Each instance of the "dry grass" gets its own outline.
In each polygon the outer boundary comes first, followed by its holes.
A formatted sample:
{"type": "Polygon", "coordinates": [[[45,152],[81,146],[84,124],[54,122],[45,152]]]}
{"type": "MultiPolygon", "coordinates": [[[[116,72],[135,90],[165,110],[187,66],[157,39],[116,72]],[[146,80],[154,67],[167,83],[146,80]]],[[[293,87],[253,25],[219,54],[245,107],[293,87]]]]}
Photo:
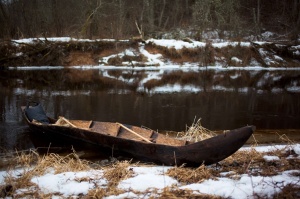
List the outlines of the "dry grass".
{"type": "Polygon", "coordinates": [[[89,52],[73,51],[69,53],[69,54],[65,59],[65,65],[67,66],[71,66],[88,65],[96,65],[99,63],[92,52],[89,52]]]}
{"type": "Polygon", "coordinates": [[[164,189],[156,189],[150,188],[142,192],[131,190],[134,193],[140,196],[138,197],[141,198],[148,198],[152,199],[156,198],[169,199],[182,199],[180,198],[187,199],[212,199],[220,199],[223,197],[218,196],[200,193],[197,192],[189,189],[182,189],[175,185],[171,185],[173,186],[162,188],[164,189]]]}
{"type": "Polygon", "coordinates": [[[36,151],[31,150],[29,153],[20,152],[22,153],[16,152],[16,158],[15,158],[18,165],[22,166],[23,167],[29,167],[33,164],[38,161],[39,157],[39,156],[36,151]]]}
{"type": "Polygon", "coordinates": [[[109,186],[117,186],[121,180],[128,179],[126,178],[132,177],[133,173],[133,171],[127,168],[130,166],[130,162],[126,161],[121,161],[123,162],[119,162],[113,165],[112,168],[110,168],[106,169],[104,173],[104,177],[109,180],[109,186]]]}
{"type": "Polygon", "coordinates": [[[98,188],[90,190],[85,198],[97,199],[101,199],[107,195],[107,190],[104,188],[98,188]]]}
{"type": "Polygon", "coordinates": [[[133,171],[130,169],[128,169],[129,166],[133,166],[127,161],[120,161],[122,162],[118,162],[110,167],[106,168],[105,168],[103,177],[107,179],[108,183],[106,188],[100,188],[98,187],[95,189],[90,190],[87,195],[87,198],[94,198],[98,199],[99,198],[103,198],[104,196],[117,195],[118,195],[125,192],[124,190],[121,190],[117,188],[118,185],[120,181],[129,178],[133,176],[133,171]]]}
{"type": "Polygon", "coordinates": [[[200,141],[210,138],[216,135],[216,134],[209,130],[205,128],[201,125],[201,119],[199,119],[196,121],[194,120],[193,124],[189,127],[188,127],[186,132],[181,132],[177,134],[177,137],[184,140],[197,142],[200,141]]]}
{"type": "Polygon", "coordinates": [[[131,47],[135,47],[138,43],[130,42],[112,42],[106,41],[84,42],[70,41],[72,42],[56,42],[36,40],[35,44],[23,44],[17,45],[9,44],[1,48],[0,51],[4,53],[5,57],[4,57],[2,65],[9,66],[29,66],[27,65],[43,66],[47,65],[52,66],[57,66],[75,64],[96,64],[98,59],[97,54],[100,54],[102,51],[112,49],[123,49],[131,47]],[[14,56],[15,53],[19,53],[23,55],[18,56],[14,56]]]}
{"type": "Polygon", "coordinates": [[[254,148],[249,149],[251,150],[242,151],[238,151],[231,156],[227,158],[221,162],[221,168],[222,172],[227,172],[231,171],[231,172],[228,177],[231,177],[232,174],[235,177],[237,175],[248,173],[249,169],[253,169],[257,168],[254,165],[259,162],[264,162],[263,155],[255,150],[254,148]]]}
{"type": "Polygon", "coordinates": [[[281,172],[288,170],[300,170],[300,160],[296,158],[286,158],[288,157],[292,157],[297,154],[292,150],[287,148],[274,150],[269,152],[264,152],[262,153],[257,151],[253,148],[250,150],[243,151],[239,151],[227,158],[221,162],[221,167],[220,171],[225,172],[231,172],[228,177],[232,174],[234,176],[244,174],[250,174],[254,176],[273,176],[278,174],[281,172]],[[265,155],[273,156],[277,156],[280,160],[266,161],[264,158],[265,155]]]}
{"type": "Polygon", "coordinates": [[[49,169],[53,169],[56,174],[71,171],[75,172],[79,171],[90,170],[89,162],[84,160],[80,160],[75,152],[69,155],[63,157],[56,154],[51,154],[41,157],[37,153],[33,151],[31,153],[27,154],[22,153],[17,155],[16,160],[17,158],[17,163],[16,167],[21,167],[22,170],[17,176],[13,175],[12,169],[8,171],[8,175],[5,179],[5,187],[11,186],[10,192],[5,195],[10,195],[19,189],[26,188],[30,188],[30,191],[18,195],[14,195],[14,197],[24,197],[30,195],[34,196],[36,198],[50,198],[51,194],[49,195],[41,194],[36,184],[32,183],[31,180],[34,176],[40,176],[50,171],[49,169]]]}
{"type": "Polygon", "coordinates": [[[122,66],[122,58],[117,55],[117,56],[109,58],[108,63],[108,65],[121,66],[122,66]]]}
{"type": "Polygon", "coordinates": [[[295,144],[295,142],[293,141],[285,134],[280,135],[277,133],[278,136],[280,141],[284,144],[291,145],[295,144]]]}
{"type": "Polygon", "coordinates": [[[213,64],[215,60],[214,54],[215,56],[215,48],[212,47],[211,43],[207,43],[205,47],[189,48],[184,47],[181,49],[176,49],[173,47],[168,47],[157,45],[151,42],[150,42],[145,45],[145,49],[151,53],[157,54],[158,53],[162,54],[165,58],[169,59],[173,62],[179,63],[181,64],[185,62],[197,62],[201,65],[205,66],[209,65],[213,65],[213,64]]]}
{"type": "Polygon", "coordinates": [[[175,167],[168,170],[167,175],[174,178],[180,182],[186,184],[196,183],[200,183],[208,179],[217,179],[214,177],[216,173],[214,170],[207,167],[203,165],[197,168],[187,168],[183,166],[179,167],[175,167]]]}
{"type": "Polygon", "coordinates": [[[160,195],[159,198],[174,199],[182,199],[180,198],[189,199],[221,199],[222,197],[212,195],[204,194],[197,194],[195,193],[191,190],[185,189],[181,189],[175,186],[171,187],[168,187],[164,188],[162,192],[158,195],[160,195]]]}
{"type": "MultiPolygon", "coordinates": [[[[183,184],[200,183],[205,180],[210,179],[217,180],[221,173],[227,172],[226,177],[237,180],[239,180],[242,175],[245,174],[252,176],[272,176],[277,175],[284,171],[290,170],[294,170],[296,171],[290,174],[297,177],[300,176],[300,161],[297,157],[299,156],[292,150],[288,150],[287,148],[275,150],[268,152],[258,152],[254,148],[247,150],[239,151],[214,166],[206,166],[202,165],[197,168],[185,168],[184,166],[172,168],[168,170],[167,175],[174,178],[183,184]],[[266,161],[264,158],[265,155],[270,155],[279,157],[279,161],[266,161]],[[291,158],[295,154],[295,158],[291,158]]],[[[281,183],[279,185],[274,182],[274,188],[278,188],[279,192],[274,195],[274,198],[299,198],[300,194],[300,189],[299,184],[288,184],[283,187],[281,183]]],[[[254,193],[253,198],[265,198],[258,193],[254,193]]],[[[172,192],[170,193],[168,192],[163,195],[173,197],[172,192]]],[[[213,198],[213,196],[202,196],[202,195],[198,198],[213,198]]],[[[181,197],[185,198],[184,193],[181,197]]],[[[191,194],[191,198],[195,197],[191,194]]]]}
{"type": "Polygon", "coordinates": [[[290,184],[286,185],[282,190],[281,188],[281,192],[278,193],[273,196],[273,197],[278,199],[282,198],[287,199],[295,199],[300,198],[300,189],[299,185],[293,184],[290,184]]]}
{"type": "MultiPolygon", "coordinates": [[[[13,195],[15,197],[25,197],[30,195],[36,198],[51,198],[51,194],[45,195],[41,195],[41,194],[37,185],[31,182],[31,179],[36,176],[41,176],[48,172],[53,170],[55,174],[66,172],[74,172],[90,170],[91,162],[84,160],[79,159],[79,158],[75,151],[67,156],[60,156],[57,154],[52,154],[52,153],[42,157],[39,157],[38,153],[33,152],[29,154],[20,154],[16,157],[18,165],[24,169],[18,176],[13,176],[12,171],[8,171],[9,175],[5,180],[5,185],[1,187],[1,191],[3,190],[5,192],[5,196],[13,195]],[[16,195],[15,191],[24,188],[31,190],[20,194],[16,195]]],[[[118,162],[104,169],[104,173],[103,177],[107,179],[108,183],[107,188],[101,188],[97,187],[89,191],[87,198],[101,198],[105,196],[120,194],[124,192],[123,190],[119,190],[117,187],[120,181],[133,176],[133,171],[127,168],[132,165],[127,160],[122,162],[118,162]]],[[[90,178],[86,177],[87,178],[74,179],[79,182],[86,181],[90,181],[90,178]]]]}
{"type": "Polygon", "coordinates": [[[50,154],[38,160],[38,162],[33,170],[33,174],[41,175],[45,173],[48,169],[49,168],[53,168],[55,172],[55,174],[66,172],[76,172],[80,171],[89,170],[90,168],[89,164],[90,164],[88,161],[79,159],[79,158],[75,152],[73,153],[63,157],[56,154],[50,154]]]}
{"type": "MultiPolygon", "coordinates": [[[[197,168],[188,168],[183,166],[171,168],[165,174],[174,178],[182,184],[200,183],[208,179],[219,180],[216,178],[221,176],[221,173],[228,172],[227,177],[238,180],[244,174],[255,176],[271,176],[276,175],[283,171],[290,170],[295,170],[291,175],[298,177],[300,174],[300,161],[297,154],[292,149],[286,148],[261,153],[253,148],[246,150],[241,150],[216,165],[208,166],[202,165],[197,168]],[[266,161],[264,158],[265,155],[277,156],[280,159],[276,161],[266,161]]],[[[71,171],[83,171],[90,170],[91,162],[79,159],[75,151],[67,156],[60,156],[56,154],[51,154],[41,157],[33,150],[30,154],[21,153],[17,153],[16,157],[17,167],[22,167],[23,170],[17,176],[13,175],[12,171],[8,171],[9,175],[5,180],[5,184],[0,187],[0,197],[12,196],[14,198],[24,198],[28,197],[39,198],[50,198],[54,195],[59,195],[59,193],[44,194],[39,190],[39,186],[30,181],[35,176],[40,176],[50,171],[54,171],[55,174],[71,171]],[[22,193],[17,194],[16,190],[27,189],[22,193]]],[[[129,168],[136,165],[128,161],[121,161],[107,167],[100,167],[103,171],[103,176],[108,182],[105,187],[96,187],[88,192],[88,194],[80,197],[87,198],[102,198],[108,196],[117,195],[127,192],[118,188],[120,181],[134,176],[133,170],[129,168]]],[[[130,190],[140,196],[146,196],[164,198],[222,198],[211,195],[202,194],[189,190],[180,189],[176,186],[170,186],[161,190],[151,189],[141,192],[130,190]]],[[[300,190],[299,185],[295,184],[289,184],[283,187],[278,187],[280,191],[273,198],[298,198],[300,190]]],[[[88,177],[76,179],[79,182],[92,180],[88,177]]],[[[283,136],[284,140],[292,142],[287,137],[283,136]]],[[[258,198],[264,198],[260,195],[253,195],[258,198]]],[[[274,184],[274,188],[280,185],[274,184]]]]}

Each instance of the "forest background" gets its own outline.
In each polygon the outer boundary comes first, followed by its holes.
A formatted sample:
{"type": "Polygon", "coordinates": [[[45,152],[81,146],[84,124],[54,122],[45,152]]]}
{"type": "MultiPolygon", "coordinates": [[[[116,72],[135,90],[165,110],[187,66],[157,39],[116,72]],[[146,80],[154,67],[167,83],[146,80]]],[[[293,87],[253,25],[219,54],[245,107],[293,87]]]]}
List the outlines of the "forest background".
{"type": "Polygon", "coordinates": [[[298,40],[300,29],[300,0],[249,0],[245,1],[241,0],[149,0],[43,0],[0,0],[0,38],[5,39],[13,39],[33,37],[56,37],[67,36],[79,38],[105,38],[120,39],[137,37],[150,38],[157,38],[170,37],[176,39],[180,39],[187,36],[196,40],[203,40],[203,32],[211,30],[216,31],[220,39],[224,38],[238,40],[246,36],[253,35],[255,40],[260,40],[261,32],[270,31],[277,33],[277,39],[298,40]],[[168,31],[169,35],[165,34],[168,31]]]}

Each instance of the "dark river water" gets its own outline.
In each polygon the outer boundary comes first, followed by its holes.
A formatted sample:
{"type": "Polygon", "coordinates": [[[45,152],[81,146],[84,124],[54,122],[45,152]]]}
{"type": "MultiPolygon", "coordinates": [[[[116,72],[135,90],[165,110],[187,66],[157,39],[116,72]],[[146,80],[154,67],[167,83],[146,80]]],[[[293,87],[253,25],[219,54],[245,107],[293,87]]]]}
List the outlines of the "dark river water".
{"type": "Polygon", "coordinates": [[[222,71],[216,70],[154,70],[150,71],[138,70],[71,69],[19,70],[10,70],[0,71],[0,136],[1,152],[26,149],[34,147],[32,140],[28,134],[28,129],[22,117],[20,107],[32,100],[41,102],[48,115],[52,117],[63,116],[70,119],[77,119],[118,122],[147,127],[156,130],[184,131],[196,119],[201,118],[202,125],[210,130],[232,129],[247,125],[254,125],[259,129],[300,129],[300,70],[251,71],[243,70],[226,70],[222,71]]]}

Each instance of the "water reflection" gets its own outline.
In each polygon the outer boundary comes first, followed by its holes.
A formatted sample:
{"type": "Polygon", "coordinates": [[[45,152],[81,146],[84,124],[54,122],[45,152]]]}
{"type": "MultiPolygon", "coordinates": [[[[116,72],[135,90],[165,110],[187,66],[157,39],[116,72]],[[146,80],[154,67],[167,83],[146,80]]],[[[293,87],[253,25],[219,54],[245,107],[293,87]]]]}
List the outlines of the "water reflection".
{"type": "Polygon", "coordinates": [[[33,92],[41,91],[43,88],[43,92],[50,92],[57,95],[67,95],[72,91],[79,90],[87,94],[94,90],[100,90],[112,93],[119,93],[138,92],[147,94],[173,92],[191,92],[195,93],[216,91],[239,92],[247,93],[250,88],[254,89],[258,92],[272,92],[276,93],[285,91],[299,93],[300,91],[300,70],[293,71],[289,70],[285,71],[264,71],[230,70],[226,71],[210,70],[154,70],[150,71],[132,70],[112,70],[96,69],[92,70],[64,69],[59,70],[14,70],[2,71],[2,76],[6,76],[5,81],[1,82],[2,86],[14,87],[16,95],[19,92],[25,92],[29,95],[33,92]]]}
{"type": "Polygon", "coordinates": [[[62,115],[68,118],[104,121],[119,122],[148,127],[157,130],[167,130],[182,131],[194,121],[195,117],[202,118],[202,125],[210,129],[231,129],[249,124],[253,124],[262,129],[281,129],[300,128],[300,71],[228,71],[202,70],[198,71],[192,70],[174,70],[170,71],[158,70],[148,71],[94,70],[61,69],[59,70],[13,70],[1,71],[0,86],[0,128],[1,132],[0,139],[2,150],[11,149],[9,150],[28,148],[32,146],[26,132],[26,127],[21,115],[20,106],[26,104],[27,100],[37,100],[41,102],[49,115],[55,117],[62,115]]]}

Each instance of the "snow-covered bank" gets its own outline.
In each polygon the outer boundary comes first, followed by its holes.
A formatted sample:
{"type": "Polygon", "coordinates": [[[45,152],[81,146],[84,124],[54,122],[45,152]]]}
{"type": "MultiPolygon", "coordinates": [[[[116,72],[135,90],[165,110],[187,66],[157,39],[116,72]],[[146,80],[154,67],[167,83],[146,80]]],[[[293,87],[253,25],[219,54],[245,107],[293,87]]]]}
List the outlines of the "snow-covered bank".
{"type": "MultiPolygon", "coordinates": [[[[115,66],[121,67],[128,66],[135,68],[152,67],[160,67],[171,66],[183,67],[206,66],[221,68],[236,67],[240,68],[247,67],[260,67],[272,70],[280,67],[287,68],[292,68],[299,67],[300,63],[300,45],[285,44],[273,42],[249,41],[221,41],[223,42],[209,41],[203,42],[190,39],[183,40],[165,39],[149,39],[144,41],[132,40],[96,39],[97,40],[82,39],[78,39],[67,37],[59,38],[31,38],[11,41],[13,55],[7,57],[8,64],[14,60],[23,64],[25,62],[20,62],[20,59],[28,60],[28,62],[47,63],[51,63],[52,66],[56,63],[63,63],[60,65],[72,66],[77,65],[81,66],[92,65],[97,67],[98,65],[110,67],[115,66]],[[38,50],[29,53],[35,45],[39,45],[38,50]],[[28,45],[32,48],[22,48],[23,45],[28,45]],[[51,45],[59,51],[54,53],[55,49],[51,49],[51,45]],[[27,58],[34,55],[32,60],[27,58]]],[[[28,63],[27,65],[32,65],[32,63],[28,63]]]]}
{"type": "MultiPolygon", "coordinates": [[[[51,198],[80,197],[91,197],[93,193],[95,196],[109,198],[144,198],[159,197],[168,190],[174,194],[187,193],[191,196],[198,196],[205,194],[212,196],[228,197],[237,199],[261,197],[266,198],[272,198],[281,194],[295,194],[295,198],[299,196],[300,182],[300,170],[299,166],[300,160],[300,144],[294,144],[292,145],[276,145],[274,146],[243,148],[236,154],[220,162],[219,166],[200,167],[196,169],[192,169],[186,168],[186,176],[192,171],[192,175],[189,182],[182,181],[183,177],[178,175],[185,169],[180,167],[153,166],[149,165],[124,164],[126,173],[116,185],[115,192],[108,194],[110,183],[106,173],[108,171],[114,171],[115,166],[99,169],[86,168],[80,171],[64,171],[60,171],[58,167],[49,166],[46,170],[38,175],[31,176],[27,185],[21,185],[10,195],[3,198],[20,197],[27,198],[33,195],[39,197],[47,195],[51,198]],[[201,177],[201,172],[210,173],[208,177],[201,177]]],[[[29,169],[20,169],[0,172],[0,182],[2,186],[16,182],[29,172],[35,170],[36,166],[29,169]]]]}
{"type": "Polygon", "coordinates": [[[109,59],[118,58],[122,60],[123,57],[130,55],[132,60],[120,61],[118,65],[125,66],[145,66],[143,67],[152,66],[176,65],[185,66],[209,66],[218,68],[239,67],[237,68],[263,66],[263,68],[268,68],[271,70],[282,67],[292,66],[294,67],[299,65],[300,51],[300,45],[293,46],[281,45],[268,42],[230,42],[208,43],[191,40],[187,41],[167,39],[149,39],[137,49],[127,49],[124,51],[114,55],[109,55],[109,57],[104,57],[99,60],[100,65],[109,65],[109,59]],[[143,56],[147,61],[138,62],[133,59],[137,56],[143,56]],[[290,55],[295,59],[291,63],[291,59],[290,55]]]}
{"type": "MultiPolygon", "coordinates": [[[[265,88],[272,92],[300,92],[300,81],[297,75],[300,70],[300,45],[287,45],[268,42],[233,42],[227,41],[207,43],[193,40],[154,39],[150,39],[143,42],[138,41],[124,40],[100,39],[96,40],[76,39],[68,37],[60,38],[33,38],[13,41],[13,45],[18,49],[25,44],[36,45],[44,42],[47,48],[50,43],[54,45],[51,52],[57,49],[61,52],[60,59],[54,56],[53,59],[58,60],[64,60],[65,66],[33,66],[27,65],[23,66],[7,67],[12,70],[44,70],[69,68],[79,70],[99,70],[100,82],[108,80],[117,83],[124,84],[138,92],[162,93],[179,92],[189,92],[196,93],[213,90],[220,91],[239,91],[246,92],[254,89],[259,93],[264,92],[265,88]],[[214,74],[212,79],[204,75],[196,75],[196,73],[203,73],[212,69],[214,74]],[[288,81],[280,72],[289,73],[295,72],[288,81]],[[232,82],[228,80],[228,75],[221,73],[224,71],[230,71],[227,73],[236,73],[229,75],[232,82]],[[249,85],[248,77],[253,78],[254,84],[249,85]],[[211,83],[203,85],[198,84],[204,80],[211,83]],[[249,74],[243,75],[240,71],[250,71],[249,74]],[[245,81],[246,78],[248,83],[241,85],[241,81],[245,81]],[[161,81],[166,77],[172,81],[161,81]],[[114,70],[119,70],[119,72],[111,72],[114,70]],[[254,73],[264,71],[257,75],[254,73]],[[227,81],[227,85],[223,84],[227,81]]],[[[30,59],[27,52],[18,52],[13,57],[18,60],[29,59],[45,60],[41,53],[37,54],[34,59],[30,59]]],[[[76,78],[80,78],[78,74],[76,78]]],[[[94,77],[86,76],[90,78],[94,77]]]]}

